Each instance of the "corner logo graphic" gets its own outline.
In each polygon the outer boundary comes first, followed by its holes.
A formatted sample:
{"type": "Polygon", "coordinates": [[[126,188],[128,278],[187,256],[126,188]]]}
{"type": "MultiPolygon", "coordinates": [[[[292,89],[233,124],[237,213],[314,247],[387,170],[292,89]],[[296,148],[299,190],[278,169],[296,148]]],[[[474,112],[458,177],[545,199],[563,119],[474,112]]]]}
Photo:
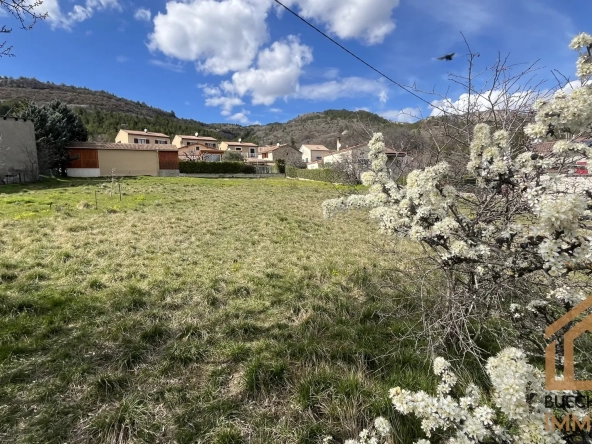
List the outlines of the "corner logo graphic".
{"type": "MultiPolygon", "coordinates": [[[[553,341],[547,346],[545,355],[546,379],[546,390],[592,390],[592,380],[583,380],[579,381],[575,379],[574,362],[574,341],[579,337],[586,332],[592,332],[592,314],[590,314],[574,326],[564,334],[564,379],[559,381],[556,377],[556,350],[557,342],[553,341]]],[[[545,338],[548,339],[589,308],[592,307],[592,296],[590,296],[545,329],[545,338]]]]}

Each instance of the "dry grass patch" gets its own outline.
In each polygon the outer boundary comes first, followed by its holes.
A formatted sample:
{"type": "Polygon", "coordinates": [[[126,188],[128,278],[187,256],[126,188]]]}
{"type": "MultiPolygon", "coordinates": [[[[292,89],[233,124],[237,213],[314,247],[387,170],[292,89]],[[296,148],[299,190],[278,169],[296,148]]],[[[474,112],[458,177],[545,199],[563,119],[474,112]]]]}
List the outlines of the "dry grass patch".
{"type": "MultiPolygon", "coordinates": [[[[398,422],[387,399],[388,387],[413,381],[414,387],[432,387],[423,359],[414,353],[414,343],[394,343],[401,326],[395,316],[399,295],[381,285],[389,274],[389,258],[368,246],[377,231],[363,213],[332,221],[322,220],[320,203],[338,193],[331,185],[283,180],[201,180],[180,178],[124,179],[123,199],[103,193],[95,210],[94,193],[100,183],[81,180],[56,181],[27,187],[10,186],[0,190],[0,227],[2,231],[0,266],[0,438],[2,442],[88,443],[176,442],[181,443],[316,443],[329,433],[342,440],[366,425],[363,420],[380,414],[398,422]]],[[[400,443],[413,441],[417,424],[405,422],[397,430],[400,443]]]]}

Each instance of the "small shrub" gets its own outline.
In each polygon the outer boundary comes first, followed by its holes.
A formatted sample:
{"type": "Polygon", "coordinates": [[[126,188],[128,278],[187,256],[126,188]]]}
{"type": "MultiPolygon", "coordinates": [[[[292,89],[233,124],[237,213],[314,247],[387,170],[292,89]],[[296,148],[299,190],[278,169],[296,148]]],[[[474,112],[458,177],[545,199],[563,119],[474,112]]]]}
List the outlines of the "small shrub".
{"type": "Polygon", "coordinates": [[[77,205],[77,209],[81,210],[88,209],[92,208],[92,205],[89,203],[85,201],[82,201],[77,205]]]}
{"type": "Polygon", "coordinates": [[[188,174],[253,174],[257,171],[254,166],[245,164],[241,162],[179,162],[179,169],[181,173],[188,174]]]}

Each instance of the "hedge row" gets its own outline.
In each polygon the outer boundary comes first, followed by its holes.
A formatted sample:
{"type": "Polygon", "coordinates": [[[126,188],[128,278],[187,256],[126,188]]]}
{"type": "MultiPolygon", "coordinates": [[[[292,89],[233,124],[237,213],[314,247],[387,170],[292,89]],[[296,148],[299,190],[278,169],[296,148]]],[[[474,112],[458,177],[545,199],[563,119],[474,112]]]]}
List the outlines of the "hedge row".
{"type": "Polygon", "coordinates": [[[180,173],[189,174],[255,174],[256,170],[254,166],[245,164],[241,162],[214,162],[192,161],[179,161],[179,167],[180,173]]]}
{"type": "Polygon", "coordinates": [[[348,179],[346,174],[330,168],[312,169],[301,169],[291,166],[286,166],[286,177],[307,179],[311,180],[334,183],[347,183],[348,179]]]}

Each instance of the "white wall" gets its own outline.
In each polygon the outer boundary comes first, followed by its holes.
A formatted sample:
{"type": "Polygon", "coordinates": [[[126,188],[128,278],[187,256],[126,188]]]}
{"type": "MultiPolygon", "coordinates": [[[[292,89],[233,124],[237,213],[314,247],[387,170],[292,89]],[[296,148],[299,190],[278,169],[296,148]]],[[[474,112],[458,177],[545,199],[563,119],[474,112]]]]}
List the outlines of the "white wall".
{"type": "Polygon", "coordinates": [[[38,164],[34,125],[31,120],[16,119],[8,117],[6,119],[0,118],[0,181],[11,170],[24,172],[26,177],[23,179],[30,180],[36,178],[39,165],[38,164]]]}
{"type": "Polygon", "coordinates": [[[68,167],[67,172],[68,177],[78,177],[82,178],[87,177],[100,177],[100,169],[98,168],[69,168],[68,167]]]}

